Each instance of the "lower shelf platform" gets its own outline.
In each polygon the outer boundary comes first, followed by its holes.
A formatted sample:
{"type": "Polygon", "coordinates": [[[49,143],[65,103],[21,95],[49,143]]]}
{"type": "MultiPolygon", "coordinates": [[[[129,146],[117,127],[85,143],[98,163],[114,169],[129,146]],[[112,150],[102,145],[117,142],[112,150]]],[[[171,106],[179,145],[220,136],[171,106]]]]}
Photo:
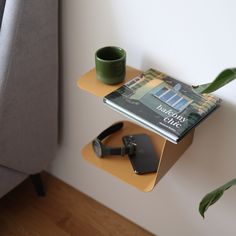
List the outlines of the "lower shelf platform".
{"type": "Polygon", "coordinates": [[[98,158],[95,154],[92,147],[92,142],[88,144],[84,147],[82,151],[82,155],[84,159],[97,167],[102,169],[123,181],[137,188],[142,191],[147,192],[151,191],[157,183],[161,179],[180,157],[183,153],[192,143],[194,134],[194,130],[193,130],[181,140],[178,144],[174,144],[170,142],[162,137],[131,122],[127,121],[123,121],[125,126],[119,131],[112,135],[112,137],[108,137],[104,142],[105,145],[112,146],[122,146],[122,136],[126,135],[139,134],[147,134],[151,139],[157,155],[160,159],[158,169],[156,173],[147,174],[143,175],[138,175],[134,173],[132,166],[127,155],[123,157],[115,156],[110,156],[103,158],[98,158]]]}

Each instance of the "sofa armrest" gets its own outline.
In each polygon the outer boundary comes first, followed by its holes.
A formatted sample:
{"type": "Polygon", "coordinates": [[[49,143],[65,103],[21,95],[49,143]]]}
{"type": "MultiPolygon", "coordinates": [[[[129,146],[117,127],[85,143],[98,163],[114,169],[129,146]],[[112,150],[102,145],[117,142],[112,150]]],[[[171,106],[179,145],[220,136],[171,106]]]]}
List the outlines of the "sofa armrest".
{"type": "Polygon", "coordinates": [[[54,157],[57,142],[58,96],[58,0],[7,0],[5,7],[0,36],[0,128],[0,165],[20,171],[29,174],[37,173],[47,166],[48,162],[54,157]]]}
{"type": "Polygon", "coordinates": [[[0,30],[1,28],[2,17],[3,15],[4,9],[6,0],[0,0],[0,30]]]}

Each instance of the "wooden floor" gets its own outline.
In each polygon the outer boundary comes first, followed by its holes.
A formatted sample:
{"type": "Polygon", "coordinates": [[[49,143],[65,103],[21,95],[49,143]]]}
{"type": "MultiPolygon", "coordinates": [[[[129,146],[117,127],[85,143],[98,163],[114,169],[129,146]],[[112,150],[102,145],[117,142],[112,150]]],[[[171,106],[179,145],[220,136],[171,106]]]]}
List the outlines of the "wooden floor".
{"type": "Polygon", "coordinates": [[[141,236],[150,236],[151,234],[109,209],[100,204],[87,196],[48,174],[44,174],[43,177],[47,194],[46,197],[40,198],[36,196],[33,188],[29,179],[24,182],[15,189],[0,200],[0,236],[79,236],[97,236],[101,235],[120,236],[130,236],[134,235],[141,236]]]}

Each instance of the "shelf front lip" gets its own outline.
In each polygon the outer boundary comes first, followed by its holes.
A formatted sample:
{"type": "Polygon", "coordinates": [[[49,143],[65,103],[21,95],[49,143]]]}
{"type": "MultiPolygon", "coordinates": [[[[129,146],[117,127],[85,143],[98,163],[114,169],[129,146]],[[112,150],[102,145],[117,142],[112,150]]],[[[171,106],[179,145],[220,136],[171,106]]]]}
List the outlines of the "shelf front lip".
{"type": "Polygon", "coordinates": [[[85,74],[78,80],[77,81],[77,86],[82,89],[94,95],[99,97],[103,97],[122,86],[123,84],[127,82],[131,79],[140,74],[142,71],[136,69],[129,66],[126,66],[126,74],[125,81],[119,84],[115,85],[107,85],[103,83],[96,79],[96,72],[95,68],[94,68],[85,74]]]}

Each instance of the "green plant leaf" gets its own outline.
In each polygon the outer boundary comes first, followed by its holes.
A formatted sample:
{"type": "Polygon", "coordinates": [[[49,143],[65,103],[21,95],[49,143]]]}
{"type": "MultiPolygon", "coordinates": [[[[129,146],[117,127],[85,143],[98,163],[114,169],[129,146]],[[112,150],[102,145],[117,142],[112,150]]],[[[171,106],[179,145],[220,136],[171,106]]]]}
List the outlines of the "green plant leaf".
{"type": "Polygon", "coordinates": [[[220,199],[224,192],[225,191],[231,187],[232,185],[236,185],[236,179],[233,179],[222,186],[214,190],[206,195],[205,196],[201,201],[199,205],[199,212],[204,219],[205,215],[205,213],[209,207],[210,206],[215,203],[218,199],[220,199]]]}
{"type": "Polygon", "coordinates": [[[193,86],[193,89],[198,93],[210,93],[215,91],[224,86],[236,78],[236,68],[228,68],[230,69],[226,69],[219,74],[214,81],[210,83],[204,84],[197,86],[193,86]]]}

